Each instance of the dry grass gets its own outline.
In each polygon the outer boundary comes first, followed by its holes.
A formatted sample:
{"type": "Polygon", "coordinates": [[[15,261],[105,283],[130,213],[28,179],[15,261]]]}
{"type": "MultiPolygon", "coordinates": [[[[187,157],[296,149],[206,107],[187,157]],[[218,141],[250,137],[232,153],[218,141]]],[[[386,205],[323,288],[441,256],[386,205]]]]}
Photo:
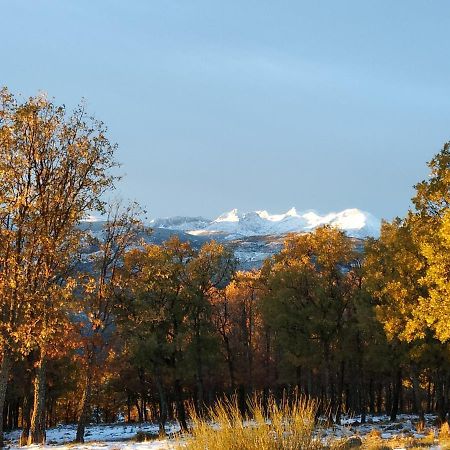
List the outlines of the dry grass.
{"type": "MultiPolygon", "coordinates": [[[[315,419],[317,411],[317,403],[302,397],[297,397],[290,401],[284,399],[280,404],[271,396],[264,408],[261,396],[255,396],[248,402],[249,414],[244,416],[240,411],[236,399],[222,400],[209,410],[205,416],[200,418],[191,407],[192,430],[190,436],[183,436],[183,447],[187,450],[345,450],[353,449],[368,450],[391,450],[395,449],[424,450],[436,445],[437,441],[433,429],[424,437],[415,437],[411,434],[400,434],[389,439],[382,439],[380,430],[374,429],[363,437],[333,438],[324,439],[324,429],[317,426],[315,419]]],[[[439,434],[439,445],[442,450],[450,450],[450,430],[448,425],[442,427],[439,434]]]]}
{"type": "Polygon", "coordinates": [[[450,429],[449,425],[446,421],[441,427],[439,431],[439,444],[441,449],[444,450],[450,450],[450,429]]]}
{"type": "Polygon", "coordinates": [[[283,400],[279,405],[272,396],[268,400],[266,409],[263,405],[261,396],[256,396],[248,403],[249,409],[249,415],[244,417],[239,410],[236,399],[219,401],[216,405],[209,410],[207,418],[201,418],[195,412],[191,410],[192,428],[192,438],[188,439],[185,445],[187,450],[289,450],[317,450],[326,448],[315,431],[315,415],[318,407],[314,401],[303,398],[295,398],[291,401],[283,400]]]}
{"type": "Polygon", "coordinates": [[[434,445],[435,445],[435,437],[433,432],[430,432],[425,438],[417,438],[410,436],[396,436],[389,439],[382,439],[380,431],[373,430],[365,436],[361,450],[389,450],[396,449],[423,450],[428,449],[434,445]]]}

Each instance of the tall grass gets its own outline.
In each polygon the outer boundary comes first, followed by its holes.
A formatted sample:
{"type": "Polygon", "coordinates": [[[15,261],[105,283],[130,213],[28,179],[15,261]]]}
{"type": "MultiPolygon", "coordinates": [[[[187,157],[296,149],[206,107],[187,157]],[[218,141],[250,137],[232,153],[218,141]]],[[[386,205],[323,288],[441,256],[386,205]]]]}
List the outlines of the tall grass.
{"type": "Polygon", "coordinates": [[[249,412],[244,416],[240,411],[236,398],[230,400],[224,399],[217,402],[215,406],[209,409],[206,417],[201,417],[191,410],[192,428],[192,437],[186,440],[186,450],[317,450],[325,447],[315,432],[315,418],[317,410],[317,402],[301,397],[295,397],[291,400],[285,398],[279,403],[271,395],[264,406],[261,395],[256,395],[248,402],[249,412]]]}

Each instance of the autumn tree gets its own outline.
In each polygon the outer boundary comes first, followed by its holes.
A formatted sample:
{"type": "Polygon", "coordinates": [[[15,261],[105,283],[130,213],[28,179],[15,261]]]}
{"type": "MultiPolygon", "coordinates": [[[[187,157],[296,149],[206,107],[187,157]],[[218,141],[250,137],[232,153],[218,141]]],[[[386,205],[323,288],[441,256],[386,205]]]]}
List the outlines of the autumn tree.
{"type": "Polygon", "coordinates": [[[413,216],[420,234],[420,247],[426,262],[426,271],[421,280],[422,285],[429,290],[427,294],[421,296],[420,305],[417,309],[417,318],[422,317],[425,324],[432,329],[436,337],[442,342],[447,342],[450,338],[449,294],[450,290],[450,259],[448,253],[450,241],[450,143],[446,143],[443,148],[428,164],[430,171],[429,177],[415,186],[416,194],[413,200],[415,210],[411,215],[413,216]]]}
{"type": "Polygon", "coordinates": [[[189,349],[195,368],[196,392],[196,403],[198,410],[202,410],[205,399],[205,369],[213,362],[211,358],[215,353],[214,348],[217,341],[212,322],[212,310],[211,305],[213,297],[217,296],[217,291],[226,287],[229,283],[234,273],[236,266],[236,261],[232,251],[221,244],[213,241],[204,244],[196,256],[186,266],[185,277],[186,289],[185,293],[188,300],[189,309],[188,320],[192,335],[192,344],[189,349]]]}
{"type": "Polygon", "coordinates": [[[262,388],[261,379],[266,378],[261,375],[263,340],[263,324],[261,314],[261,284],[259,271],[255,270],[250,272],[237,272],[230,283],[213,297],[213,312],[212,319],[218,334],[221,338],[223,357],[228,368],[229,380],[229,388],[232,392],[238,389],[241,406],[245,405],[247,395],[249,395],[255,386],[257,379],[260,383],[257,388],[262,388]]]}
{"type": "Polygon", "coordinates": [[[134,362],[139,370],[143,368],[151,371],[159,399],[159,411],[158,418],[160,434],[165,434],[165,425],[168,415],[168,388],[173,386],[178,418],[182,428],[186,429],[187,425],[182,392],[182,381],[186,374],[185,352],[189,341],[187,325],[188,307],[184,291],[185,267],[194,256],[194,251],[188,243],[182,243],[175,237],[161,245],[146,245],[141,249],[133,249],[126,254],[123,277],[125,281],[123,298],[118,307],[118,316],[122,334],[134,362]]]}
{"type": "Polygon", "coordinates": [[[208,343],[214,337],[211,316],[211,298],[229,282],[234,266],[232,253],[221,245],[214,242],[207,243],[198,251],[192,248],[190,244],[181,242],[178,238],[174,237],[161,245],[146,245],[141,249],[132,250],[125,256],[124,277],[128,278],[124,291],[124,298],[120,305],[119,322],[138,369],[146,369],[150,374],[159,397],[159,414],[160,434],[164,433],[164,425],[168,415],[168,402],[169,392],[173,393],[179,422],[183,429],[187,426],[183,395],[183,385],[194,377],[198,392],[203,386],[203,371],[210,357],[208,343]]]}
{"type": "MultiPolygon", "coordinates": [[[[102,208],[101,194],[112,186],[113,180],[110,170],[115,164],[113,159],[114,147],[107,139],[104,125],[88,116],[83,105],[68,115],[64,106],[57,106],[43,96],[33,97],[20,103],[4,88],[0,94],[0,313],[0,345],[3,353],[0,373],[0,428],[3,423],[2,416],[6,385],[11,365],[16,357],[29,353],[34,347],[39,354],[34,385],[34,403],[29,443],[43,442],[45,438],[44,407],[47,352],[56,337],[55,333],[66,319],[63,306],[72,293],[74,284],[69,275],[80,240],[75,227],[87,212],[102,208]]],[[[0,429],[0,442],[4,435],[0,429]]]]}
{"type": "Polygon", "coordinates": [[[267,294],[264,300],[264,317],[276,333],[277,344],[282,353],[285,363],[294,368],[298,384],[303,373],[320,366],[322,377],[318,384],[323,390],[311,394],[323,397],[324,403],[330,402],[330,411],[339,410],[342,397],[342,385],[337,376],[338,370],[344,370],[338,363],[337,357],[341,354],[339,346],[339,337],[352,299],[353,283],[349,276],[355,256],[352,242],[338,229],[323,227],[307,234],[290,235],[286,240],[283,248],[279,254],[266,261],[261,273],[267,284],[267,294]]]}
{"type": "Polygon", "coordinates": [[[415,401],[419,413],[423,416],[422,398],[419,383],[421,360],[423,360],[424,348],[435,349],[439,346],[435,338],[441,342],[441,352],[442,362],[437,370],[436,389],[440,397],[438,401],[441,419],[445,417],[444,379],[445,344],[450,336],[448,325],[449,318],[446,306],[449,289],[448,266],[448,221],[450,201],[450,148],[448,142],[440,152],[429,162],[430,176],[415,186],[416,194],[413,199],[414,209],[409,212],[406,218],[382,224],[380,239],[369,241],[366,247],[366,274],[367,288],[377,300],[377,316],[384,328],[389,341],[392,353],[397,354],[397,378],[391,419],[395,418],[395,405],[398,401],[398,391],[402,386],[401,366],[409,365],[412,376],[415,401]]]}
{"type": "Polygon", "coordinates": [[[441,361],[437,370],[437,375],[435,385],[438,396],[438,413],[441,420],[445,420],[448,410],[448,369],[445,368],[448,362],[448,351],[450,343],[450,317],[449,313],[450,273],[450,260],[449,256],[450,240],[450,143],[446,143],[440,152],[434,156],[428,164],[430,171],[428,178],[415,186],[416,194],[413,199],[415,210],[409,214],[417,228],[418,243],[424,262],[425,269],[419,282],[422,288],[422,294],[415,309],[415,322],[422,326],[422,334],[426,335],[428,330],[439,341],[441,349],[441,361]]]}
{"type": "Polygon", "coordinates": [[[81,292],[77,295],[78,299],[77,304],[81,315],[80,324],[80,330],[83,353],[82,358],[84,377],[84,385],[76,436],[76,442],[84,442],[85,427],[90,418],[92,386],[95,369],[105,361],[112,339],[114,324],[114,313],[118,296],[117,291],[120,287],[120,269],[123,264],[124,255],[132,246],[136,246],[139,242],[144,227],[139,219],[140,209],[136,204],[123,207],[119,201],[109,205],[106,209],[106,219],[96,234],[91,235],[88,244],[98,250],[89,257],[88,266],[88,273],[84,274],[81,292]]]}

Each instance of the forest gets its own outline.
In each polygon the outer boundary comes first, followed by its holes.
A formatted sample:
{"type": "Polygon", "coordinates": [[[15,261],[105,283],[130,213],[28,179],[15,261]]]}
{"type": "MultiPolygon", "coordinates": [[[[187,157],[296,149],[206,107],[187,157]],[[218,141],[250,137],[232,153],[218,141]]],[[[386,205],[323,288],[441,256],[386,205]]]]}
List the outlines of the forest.
{"type": "Polygon", "coordinates": [[[318,401],[319,413],[338,424],[343,414],[359,414],[363,423],[367,414],[388,413],[393,421],[400,412],[435,413],[441,422],[448,420],[450,385],[450,148],[449,142],[428,163],[429,177],[417,183],[408,215],[382,224],[380,238],[354,239],[334,227],[320,227],[310,233],[286,235],[282,252],[266,260],[259,270],[240,272],[231,248],[212,240],[198,249],[174,237],[161,245],[146,244],[142,237],[147,232],[139,205],[110,199],[117,181],[116,146],[109,141],[106,125],[90,116],[82,104],[71,112],[41,95],[20,101],[6,88],[0,91],[0,448],[5,430],[22,429],[21,445],[45,442],[46,429],[60,423],[77,423],[76,441],[83,442],[87,423],[154,421],[159,424],[160,434],[164,434],[166,422],[176,421],[187,430],[191,405],[199,415],[219,398],[235,396],[242,412],[248,407],[247,398],[257,391],[265,398],[297,392],[318,401]],[[94,235],[79,223],[95,210],[107,218],[101,235],[94,235]]]}

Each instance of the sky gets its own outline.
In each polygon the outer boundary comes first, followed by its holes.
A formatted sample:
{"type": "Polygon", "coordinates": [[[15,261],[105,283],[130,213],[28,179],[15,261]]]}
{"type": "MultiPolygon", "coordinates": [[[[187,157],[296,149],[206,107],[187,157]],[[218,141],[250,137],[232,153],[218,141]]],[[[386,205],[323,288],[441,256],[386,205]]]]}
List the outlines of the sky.
{"type": "Polygon", "coordinates": [[[358,207],[386,220],[406,214],[415,184],[427,176],[426,164],[450,137],[450,3],[446,0],[339,0],[284,1],[280,0],[126,0],[0,0],[1,28],[0,83],[24,98],[42,91],[71,108],[85,97],[89,111],[108,125],[110,139],[118,144],[117,156],[123,176],[115,195],[141,203],[149,218],[182,215],[213,217],[233,208],[248,211],[265,209],[276,214],[295,206],[298,211],[314,210],[320,213],[358,207]]]}

